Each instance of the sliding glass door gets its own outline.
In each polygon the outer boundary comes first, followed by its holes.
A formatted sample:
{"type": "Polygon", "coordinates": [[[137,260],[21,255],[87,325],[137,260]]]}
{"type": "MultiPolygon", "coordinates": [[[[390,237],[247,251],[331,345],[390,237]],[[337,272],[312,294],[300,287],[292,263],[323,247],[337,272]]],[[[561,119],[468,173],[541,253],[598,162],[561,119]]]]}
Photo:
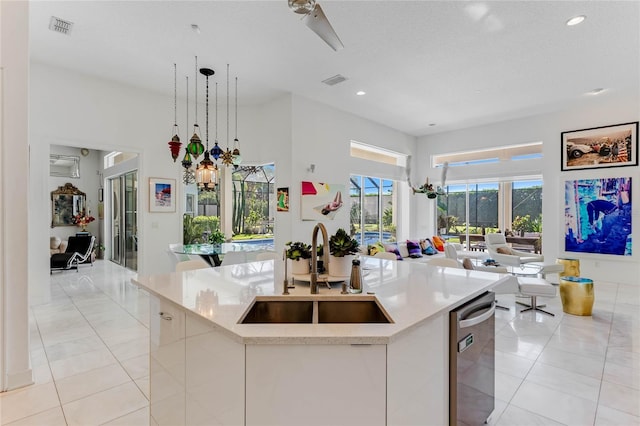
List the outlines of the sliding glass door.
{"type": "Polygon", "coordinates": [[[137,171],[132,171],[116,177],[109,179],[110,187],[110,202],[111,210],[110,214],[111,222],[111,237],[112,243],[110,260],[135,271],[137,270],[137,192],[137,171]]]}

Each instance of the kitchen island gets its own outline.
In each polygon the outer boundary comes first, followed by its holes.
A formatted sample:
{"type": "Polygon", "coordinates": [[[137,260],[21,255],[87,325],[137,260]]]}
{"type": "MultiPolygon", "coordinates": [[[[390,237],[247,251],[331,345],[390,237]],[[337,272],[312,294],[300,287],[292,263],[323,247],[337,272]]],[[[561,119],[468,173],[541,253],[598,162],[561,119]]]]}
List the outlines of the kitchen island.
{"type": "Polygon", "coordinates": [[[491,273],[363,257],[364,291],[362,295],[340,294],[340,285],[333,283],[331,290],[322,284],[318,295],[310,295],[309,286],[297,281],[290,295],[283,295],[283,264],[279,261],[256,262],[170,274],[139,277],[132,282],[151,293],[150,372],[151,417],[157,424],[294,425],[343,425],[448,424],[448,355],[449,311],[485,292],[497,283],[501,276],[491,273]],[[240,323],[257,300],[313,300],[315,310],[323,300],[373,300],[392,322],[386,323],[240,323]]]}

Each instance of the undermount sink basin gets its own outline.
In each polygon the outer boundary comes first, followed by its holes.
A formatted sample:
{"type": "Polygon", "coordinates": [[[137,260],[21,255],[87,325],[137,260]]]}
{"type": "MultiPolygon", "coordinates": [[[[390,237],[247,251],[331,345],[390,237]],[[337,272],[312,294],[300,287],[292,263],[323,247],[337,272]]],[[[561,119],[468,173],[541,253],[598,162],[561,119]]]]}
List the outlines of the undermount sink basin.
{"type": "Polygon", "coordinates": [[[312,323],[313,315],[313,300],[267,300],[269,301],[256,300],[241,321],[242,324],[261,323],[312,323]]]}
{"type": "Polygon", "coordinates": [[[245,324],[297,324],[326,323],[389,323],[393,322],[374,298],[353,300],[348,297],[328,300],[316,299],[291,299],[283,298],[276,300],[271,299],[265,300],[257,298],[238,323],[245,324]]]}
{"type": "Polygon", "coordinates": [[[344,300],[318,301],[318,323],[390,323],[391,321],[375,300],[350,300],[346,299],[344,300]]]}

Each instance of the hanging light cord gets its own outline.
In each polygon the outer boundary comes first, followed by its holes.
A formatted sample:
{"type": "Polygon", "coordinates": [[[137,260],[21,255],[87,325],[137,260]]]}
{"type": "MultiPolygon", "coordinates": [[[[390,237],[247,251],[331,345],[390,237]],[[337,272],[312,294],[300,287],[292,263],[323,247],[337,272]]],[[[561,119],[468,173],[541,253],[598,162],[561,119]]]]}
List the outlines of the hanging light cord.
{"type": "Polygon", "coordinates": [[[218,84],[216,81],[215,86],[215,101],[216,105],[215,112],[215,127],[216,125],[215,134],[215,141],[217,144],[218,132],[218,84]]]}
{"type": "Polygon", "coordinates": [[[195,114],[194,127],[197,127],[198,116],[197,111],[197,104],[198,106],[197,99],[197,81],[198,65],[197,56],[195,56],[195,75],[196,73],[195,80],[195,114]]]}
{"type": "MultiPolygon", "coordinates": [[[[189,94],[188,96],[189,90],[189,79],[187,75],[186,78],[186,121],[187,125],[186,130],[188,133],[189,117],[189,94]]],[[[187,136],[188,138],[188,134],[187,132],[187,136]]]]}
{"type": "Polygon", "coordinates": [[[206,151],[204,152],[208,152],[209,124],[208,122],[209,118],[209,107],[208,109],[209,101],[209,85],[208,74],[206,77],[206,151]]]}
{"type": "Polygon", "coordinates": [[[236,76],[235,81],[235,141],[239,140],[238,139],[237,131],[238,127],[237,125],[238,121],[238,99],[237,95],[238,93],[237,89],[238,85],[238,79],[236,76]]]}
{"type": "Polygon", "coordinates": [[[229,64],[227,64],[227,151],[229,148],[229,64]]]}
{"type": "Polygon", "coordinates": [[[177,67],[175,62],[174,64],[174,127],[178,127],[177,124],[177,67]]]}

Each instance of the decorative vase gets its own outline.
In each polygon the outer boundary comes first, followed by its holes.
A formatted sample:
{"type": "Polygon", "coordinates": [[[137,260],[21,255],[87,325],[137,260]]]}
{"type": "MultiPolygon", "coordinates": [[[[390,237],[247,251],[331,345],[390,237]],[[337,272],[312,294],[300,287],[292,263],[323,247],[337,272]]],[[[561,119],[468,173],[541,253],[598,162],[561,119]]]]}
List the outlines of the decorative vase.
{"type": "Polygon", "coordinates": [[[352,262],[356,255],[348,255],[341,257],[336,257],[331,255],[329,260],[328,271],[329,275],[333,277],[349,277],[351,272],[352,262]]]}
{"type": "Polygon", "coordinates": [[[308,259],[300,259],[296,260],[292,260],[292,273],[296,275],[302,275],[309,274],[310,270],[310,266],[309,261],[308,259]]]}

